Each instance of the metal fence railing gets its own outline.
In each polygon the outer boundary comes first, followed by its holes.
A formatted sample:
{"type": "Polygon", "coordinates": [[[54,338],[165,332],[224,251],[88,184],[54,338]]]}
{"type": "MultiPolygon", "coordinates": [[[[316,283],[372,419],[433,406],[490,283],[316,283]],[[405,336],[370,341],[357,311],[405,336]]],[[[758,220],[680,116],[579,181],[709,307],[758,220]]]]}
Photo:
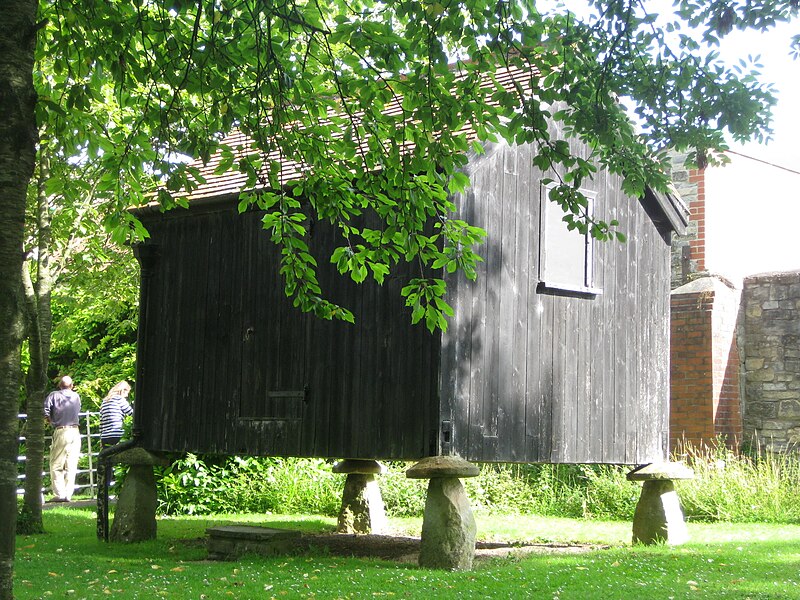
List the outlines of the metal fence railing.
{"type": "MultiPolygon", "coordinates": [[[[92,497],[96,497],[97,489],[96,473],[97,457],[101,448],[99,422],[99,412],[80,412],[79,417],[79,428],[81,435],[81,454],[76,478],[75,493],[87,493],[92,497]]],[[[19,449],[17,461],[19,466],[17,476],[18,484],[17,495],[24,494],[25,469],[24,464],[26,460],[25,451],[27,414],[19,414],[19,449]]],[[[49,464],[49,452],[52,441],[52,434],[46,430],[45,437],[45,449],[42,494],[50,487],[49,464]]]]}

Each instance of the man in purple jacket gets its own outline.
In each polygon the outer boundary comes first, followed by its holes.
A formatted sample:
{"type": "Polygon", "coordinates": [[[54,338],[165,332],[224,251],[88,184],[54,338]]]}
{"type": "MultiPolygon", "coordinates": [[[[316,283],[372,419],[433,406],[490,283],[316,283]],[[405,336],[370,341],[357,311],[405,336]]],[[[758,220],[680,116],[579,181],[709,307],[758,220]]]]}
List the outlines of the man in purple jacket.
{"type": "Polygon", "coordinates": [[[73,381],[69,376],[65,376],[60,379],[57,390],[50,393],[44,401],[44,416],[54,429],[50,455],[50,464],[51,486],[53,494],[52,502],[69,502],[73,494],[81,445],[80,433],[78,427],[79,414],[81,407],[80,397],[73,389],[73,381]]]}

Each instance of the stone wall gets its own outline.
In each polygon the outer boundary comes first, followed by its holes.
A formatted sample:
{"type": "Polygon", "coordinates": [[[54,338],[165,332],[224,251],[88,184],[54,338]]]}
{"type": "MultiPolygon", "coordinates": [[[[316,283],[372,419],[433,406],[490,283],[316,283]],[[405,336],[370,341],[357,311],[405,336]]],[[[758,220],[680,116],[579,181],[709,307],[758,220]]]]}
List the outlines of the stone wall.
{"type": "Polygon", "coordinates": [[[690,210],[691,218],[685,236],[673,236],[672,259],[671,422],[671,447],[676,450],[682,440],[706,444],[722,434],[728,441],[755,442],[770,450],[800,450],[800,272],[756,274],[743,280],[740,303],[732,285],[723,279],[709,276],[705,260],[705,172],[684,167],[686,155],[674,154],[671,172],[674,187],[690,210]]]}
{"type": "Polygon", "coordinates": [[[744,427],[746,439],[756,439],[765,449],[780,451],[791,449],[797,450],[800,445],[800,271],[780,273],[768,273],[747,277],[744,282],[743,299],[744,308],[743,339],[745,398],[744,427]]]}

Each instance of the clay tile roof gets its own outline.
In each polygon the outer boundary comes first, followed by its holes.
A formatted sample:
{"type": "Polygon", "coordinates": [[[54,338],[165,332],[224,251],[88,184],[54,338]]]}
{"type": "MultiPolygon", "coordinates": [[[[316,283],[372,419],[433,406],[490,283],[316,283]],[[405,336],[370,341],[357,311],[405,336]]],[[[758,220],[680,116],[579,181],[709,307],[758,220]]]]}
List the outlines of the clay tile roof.
{"type": "MultiPolygon", "coordinates": [[[[236,198],[241,192],[267,188],[265,181],[247,190],[247,175],[232,167],[219,175],[215,173],[223,158],[223,151],[217,151],[205,165],[201,160],[195,160],[190,166],[197,168],[203,180],[186,198],[191,203],[203,203],[236,198]]],[[[644,197],[657,205],[660,215],[652,215],[660,223],[680,234],[684,233],[689,220],[689,210],[673,187],[665,194],[648,189],[644,197]]],[[[525,94],[530,94],[537,74],[536,68],[504,67],[484,76],[481,86],[489,95],[496,89],[512,90],[519,89],[525,94]]],[[[266,169],[273,163],[278,166],[278,182],[280,186],[302,177],[307,167],[296,161],[282,156],[279,150],[273,150],[264,156],[263,164],[266,169]]],[[[223,139],[222,144],[233,149],[235,161],[256,151],[252,145],[252,140],[241,131],[235,130],[223,139]]],[[[399,100],[386,105],[385,114],[398,116],[403,115],[399,100]]],[[[454,134],[464,133],[470,142],[478,139],[478,133],[469,125],[465,125],[454,134]]],[[[161,208],[158,202],[153,202],[133,211],[140,214],[161,208]]]]}
{"type": "MultiPolygon", "coordinates": [[[[188,196],[189,202],[224,196],[228,197],[235,196],[246,189],[247,175],[239,171],[234,167],[221,174],[214,173],[223,159],[222,151],[217,151],[205,165],[199,159],[190,164],[197,169],[204,180],[188,196]]],[[[495,82],[504,89],[511,91],[516,86],[520,86],[527,93],[531,88],[532,70],[515,67],[508,67],[496,70],[493,80],[488,74],[480,85],[490,93],[495,89],[495,82]]],[[[279,174],[278,179],[281,185],[301,177],[305,167],[296,161],[282,157],[278,149],[264,155],[264,168],[268,168],[273,161],[279,163],[279,174]]],[[[253,152],[250,139],[239,130],[231,132],[221,143],[234,149],[235,161],[253,152]]],[[[391,115],[402,115],[402,109],[399,100],[386,105],[385,113],[391,115]]],[[[458,130],[456,134],[465,133],[469,142],[477,139],[477,134],[473,128],[467,125],[458,130]]],[[[256,185],[254,189],[265,186],[256,185]]]]}

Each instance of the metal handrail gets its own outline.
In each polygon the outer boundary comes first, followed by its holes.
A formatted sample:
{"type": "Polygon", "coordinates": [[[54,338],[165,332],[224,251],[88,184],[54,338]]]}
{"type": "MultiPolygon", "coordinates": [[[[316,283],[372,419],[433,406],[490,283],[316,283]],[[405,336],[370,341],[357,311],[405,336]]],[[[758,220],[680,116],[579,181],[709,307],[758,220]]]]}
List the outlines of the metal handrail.
{"type": "MultiPolygon", "coordinates": [[[[82,446],[81,456],[88,456],[88,469],[78,469],[77,475],[88,474],[88,484],[75,484],[75,490],[84,490],[88,488],[92,498],[97,496],[97,486],[95,464],[95,460],[99,453],[92,444],[92,439],[100,439],[100,432],[93,433],[91,426],[91,417],[99,417],[99,412],[86,411],[79,413],[79,429],[81,434],[82,446]],[[86,452],[83,452],[83,439],[86,439],[86,452]]],[[[46,465],[48,460],[49,448],[48,440],[52,441],[52,435],[45,434],[45,451],[44,456],[46,465]]],[[[26,459],[25,455],[20,452],[17,458],[17,463],[24,463],[26,459]]],[[[24,413],[18,413],[18,421],[27,421],[28,415],[24,413]]],[[[26,477],[25,473],[20,473],[16,476],[18,481],[24,481],[26,477]]],[[[42,478],[49,477],[49,470],[45,469],[42,473],[42,478]]],[[[24,489],[17,488],[17,495],[24,495],[24,489]]],[[[19,443],[26,441],[25,436],[18,436],[19,443]]],[[[41,493],[45,492],[46,488],[42,487],[41,493]]]]}

